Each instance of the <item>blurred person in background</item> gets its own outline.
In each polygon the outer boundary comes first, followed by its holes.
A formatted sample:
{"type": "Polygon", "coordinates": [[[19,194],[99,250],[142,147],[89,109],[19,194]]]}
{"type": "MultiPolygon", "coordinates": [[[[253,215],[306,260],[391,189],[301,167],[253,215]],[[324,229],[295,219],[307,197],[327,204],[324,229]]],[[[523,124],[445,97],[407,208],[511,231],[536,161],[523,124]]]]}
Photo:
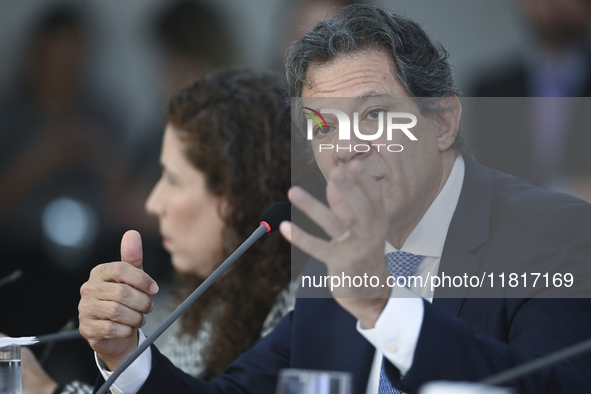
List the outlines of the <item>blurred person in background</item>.
{"type": "MultiPolygon", "coordinates": [[[[161,157],[162,175],[146,203],[146,211],[158,218],[163,245],[169,253],[181,285],[175,299],[180,302],[208,277],[250,234],[258,221],[261,211],[276,201],[283,200],[290,185],[290,126],[284,91],[279,76],[238,68],[213,71],[179,93],[170,101],[161,157]]],[[[240,354],[251,347],[259,338],[268,334],[284,315],[293,308],[293,288],[290,284],[290,247],[277,231],[260,240],[228,271],[173,325],[162,350],[177,366],[193,376],[208,379],[215,377],[240,354]]],[[[24,370],[24,387],[36,384],[36,393],[91,393],[93,388],[76,382],[60,387],[37,367],[33,359],[24,370]],[[26,375],[33,370],[38,373],[26,375]]],[[[126,262],[101,265],[100,270],[126,262]]],[[[81,313],[102,313],[82,309],[81,313]]],[[[105,302],[105,311],[112,306],[105,302]]]]}
{"type": "Polygon", "coordinates": [[[236,48],[229,33],[225,27],[225,21],[211,4],[200,1],[187,0],[168,3],[159,12],[154,21],[154,32],[156,39],[161,45],[164,65],[166,89],[169,96],[175,93],[192,81],[208,72],[218,68],[237,64],[236,48]]]}
{"type": "MultiPolygon", "coordinates": [[[[9,289],[1,289],[11,294],[1,302],[3,313],[20,318],[3,320],[1,330],[13,336],[36,335],[57,331],[69,320],[76,321],[79,286],[87,277],[93,264],[116,251],[113,244],[123,229],[132,225],[141,227],[135,220],[133,203],[121,196],[121,191],[135,189],[135,183],[129,171],[130,163],[120,149],[121,128],[119,110],[112,99],[92,89],[86,74],[90,38],[87,28],[93,17],[74,4],[53,4],[40,12],[22,56],[22,63],[13,80],[13,85],[0,99],[0,276],[5,276],[17,268],[24,271],[23,279],[9,289]]],[[[56,368],[55,375],[64,378],[70,373],[85,377],[92,376],[92,363],[80,362],[68,368],[59,368],[63,361],[75,358],[86,359],[90,353],[83,342],[59,344],[60,352],[54,351],[49,369],[56,368]]]]}
{"type": "MultiPolygon", "coordinates": [[[[159,58],[161,76],[157,82],[161,90],[163,105],[175,94],[190,83],[210,71],[223,67],[235,65],[239,63],[235,45],[227,28],[222,14],[211,3],[197,0],[166,1],[149,19],[147,37],[153,43],[159,58]]],[[[134,162],[144,178],[152,184],[158,179],[160,172],[157,166],[161,143],[161,130],[165,120],[164,113],[158,112],[154,117],[145,120],[141,131],[142,137],[140,141],[135,140],[134,162]]]]}
{"type": "Polygon", "coordinates": [[[276,47],[277,51],[273,57],[271,66],[277,69],[281,69],[283,64],[287,48],[293,43],[310,31],[321,21],[329,18],[342,7],[357,3],[365,3],[364,1],[344,0],[289,0],[284,2],[277,19],[277,21],[282,24],[277,26],[278,31],[283,31],[277,37],[276,47]]]}
{"type": "Polygon", "coordinates": [[[470,96],[494,98],[512,98],[486,101],[477,106],[473,145],[477,159],[487,166],[516,175],[539,186],[570,193],[591,202],[591,157],[586,150],[591,144],[591,136],[586,127],[589,121],[588,101],[583,99],[566,99],[566,97],[591,97],[591,44],[589,40],[589,23],[591,19],[591,2],[584,0],[521,0],[520,5],[532,34],[529,48],[521,53],[512,61],[478,77],[470,96]]]}

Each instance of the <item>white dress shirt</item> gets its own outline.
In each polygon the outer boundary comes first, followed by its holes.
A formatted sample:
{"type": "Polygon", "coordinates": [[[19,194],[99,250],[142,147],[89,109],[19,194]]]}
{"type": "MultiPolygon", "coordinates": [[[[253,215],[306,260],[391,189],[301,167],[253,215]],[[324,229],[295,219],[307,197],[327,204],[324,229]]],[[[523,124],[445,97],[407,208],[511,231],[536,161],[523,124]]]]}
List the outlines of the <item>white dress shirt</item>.
{"type": "MultiPolygon", "coordinates": [[[[432,301],[433,294],[428,285],[421,288],[408,288],[393,287],[389,301],[372,329],[363,329],[357,321],[357,329],[376,349],[366,394],[377,394],[383,355],[395,365],[403,376],[410,369],[421,328],[424,310],[421,297],[432,301]],[[405,316],[401,325],[400,316],[405,316]]],[[[459,199],[465,172],[465,164],[462,157],[458,156],[446,183],[438,195],[400,249],[402,251],[425,257],[417,268],[414,275],[423,277],[425,281],[428,275],[437,275],[440,261],[448,229],[459,199]]],[[[112,394],[136,394],[147,379],[150,372],[151,360],[151,352],[148,347],[120,376],[111,388],[112,394]]],[[[106,371],[102,362],[94,355],[103,378],[108,379],[110,372],[106,371]]],[[[396,251],[394,247],[387,242],[384,253],[396,251]]],[[[139,344],[147,337],[140,331],[139,344]]]]}
{"type": "MultiPolygon", "coordinates": [[[[382,357],[386,357],[392,364],[398,368],[402,376],[410,369],[422,324],[424,309],[422,298],[432,301],[433,293],[429,286],[407,288],[393,287],[390,299],[372,329],[364,329],[358,320],[357,329],[376,349],[374,359],[367,386],[366,394],[377,394],[382,363],[382,357]]],[[[458,156],[446,183],[436,198],[401,247],[400,251],[425,256],[413,275],[422,277],[424,282],[428,278],[438,274],[439,265],[448,229],[458,202],[464,178],[465,164],[462,156],[458,156]]],[[[396,251],[392,244],[386,243],[385,254],[396,251]]]]}
{"type": "MultiPolygon", "coordinates": [[[[110,388],[111,393],[116,394],[136,394],[147,379],[149,375],[151,367],[151,349],[152,348],[148,347],[119,377],[116,381],[110,388]]],[[[112,373],[112,372],[106,370],[106,365],[100,360],[95,351],[95,360],[102,376],[106,381],[112,373]]],[[[145,334],[139,329],[139,338],[138,345],[146,339],[145,334]]]]}

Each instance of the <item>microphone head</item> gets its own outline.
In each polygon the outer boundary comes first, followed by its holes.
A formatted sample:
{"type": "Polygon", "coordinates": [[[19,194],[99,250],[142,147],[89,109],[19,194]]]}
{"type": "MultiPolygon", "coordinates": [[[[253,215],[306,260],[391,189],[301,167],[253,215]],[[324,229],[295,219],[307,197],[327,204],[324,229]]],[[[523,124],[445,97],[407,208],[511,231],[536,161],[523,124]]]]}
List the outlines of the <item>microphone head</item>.
{"type": "Polygon", "coordinates": [[[265,210],[260,219],[261,223],[267,227],[267,232],[276,231],[282,221],[291,221],[291,210],[290,205],[282,201],[277,202],[273,203],[270,207],[265,210]]]}

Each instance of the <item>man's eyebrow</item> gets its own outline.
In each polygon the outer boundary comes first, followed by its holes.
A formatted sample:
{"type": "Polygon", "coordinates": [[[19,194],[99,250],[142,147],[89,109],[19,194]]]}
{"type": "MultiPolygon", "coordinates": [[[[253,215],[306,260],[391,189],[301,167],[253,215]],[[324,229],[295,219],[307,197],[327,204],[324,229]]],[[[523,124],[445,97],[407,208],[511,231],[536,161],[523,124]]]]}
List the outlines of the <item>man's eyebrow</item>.
{"type": "Polygon", "coordinates": [[[368,98],[392,98],[392,95],[388,93],[375,91],[376,90],[373,90],[365,92],[364,93],[354,98],[354,101],[361,101],[368,98]]]}

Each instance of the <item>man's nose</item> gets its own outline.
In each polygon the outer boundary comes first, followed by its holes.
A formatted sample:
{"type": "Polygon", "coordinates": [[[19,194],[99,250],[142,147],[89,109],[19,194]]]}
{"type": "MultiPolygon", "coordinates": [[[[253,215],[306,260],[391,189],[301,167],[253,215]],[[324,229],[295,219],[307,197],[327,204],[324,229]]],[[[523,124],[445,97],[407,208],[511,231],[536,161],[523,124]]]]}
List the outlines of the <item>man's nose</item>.
{"type": "Polygon", "coordinates": [[[371,141],[362,140],[355,135],[355,133],[351,133],[350,140],[339,140],[335,141],[334,151],[333,151],[335,160],[344,164],[346,164],[353,159],[360,159],[369,156],[372,150],[371,141]]]}

